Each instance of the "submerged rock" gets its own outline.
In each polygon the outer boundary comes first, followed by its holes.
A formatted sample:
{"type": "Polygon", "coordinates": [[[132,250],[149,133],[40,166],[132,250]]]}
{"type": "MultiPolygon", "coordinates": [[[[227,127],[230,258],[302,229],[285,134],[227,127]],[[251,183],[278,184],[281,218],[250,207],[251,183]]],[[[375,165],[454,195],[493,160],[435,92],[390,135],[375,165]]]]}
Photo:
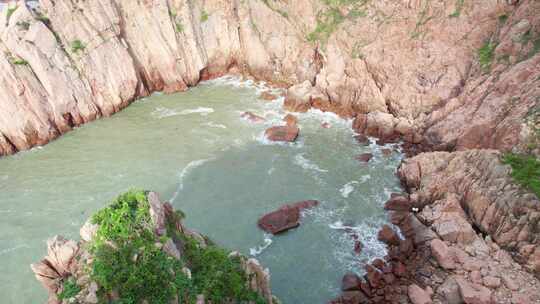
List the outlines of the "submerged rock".
{"type": "Polygon", "coordinates": [[[266,119],[253,113],[248,111],[241,114],[241,117],[253,123],[262,123],[266,121],[266,119]]]}
{"type": "Polygon", "coordinates": [[[296,126],[298,121],[298,118],[295,116],[291,114],[287,114],[283,119],[283,121],[285,121],[287,126],[296,126]]]}
{"type": "Polygon", "coordinates": [[[277,99],[279,97],[267,91],[265,91],[260,94],[259,98],[266,101],[273,101],[277,99]]]}
{"type": "Polygon", "coordinates": [[[293,142],[296,140],[299,134],[299,128],[295,126],[275,126],[270,128],[265,131],[265,135],[268,139],[272,141],[293,142]]]}
{"type": "Polygon", "coordinates": [[[365,153],[360,155],[359,155],[355,157],[358,161],[365,163],[367,163],[373,158],[373,154],[371,153],[365,153]]]}
{"type": "Polygon", "coordinates": [[[291,204],[285,205],[277,210],[267,214],[260,218],[258,222],[259,227],[267,232],[274,234],[278,234],[286,231],[290,229],[298,227],[300,224],[300,214],[302,210],[316,206],[320,203],[314,200],[309,200],[291,204]]]}

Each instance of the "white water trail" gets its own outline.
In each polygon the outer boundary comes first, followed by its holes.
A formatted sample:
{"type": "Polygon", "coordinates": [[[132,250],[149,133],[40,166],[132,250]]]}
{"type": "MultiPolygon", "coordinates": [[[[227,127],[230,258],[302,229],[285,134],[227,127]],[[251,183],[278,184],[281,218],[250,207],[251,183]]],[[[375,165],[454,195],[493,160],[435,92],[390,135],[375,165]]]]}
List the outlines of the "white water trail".
{"type": "Polygon", "coordinates": [[[253,256],[257,256],[259,255],[265,250],[273,243],[271,234],[265,234],[264,237],[264,244],[259,246],[250,248],[250,255],[253,256]]]}
{"type": "Polygon", "coordinates": [[[200,166],[209,161],[214,160],[214,158],[209,158],[205,159],[201,159],[190,162],[187,166],[182,169],[179,174],[179,183],[178,187],[171,198],[170,201],[172,203],[174,202],[181,191],[183,190],[184,186],[184,180],[187,175],[194,169],[200,166]]]}
{"type": "Polygon", "coordinates": [[[349,196],[355,189],[354,185],[359,184],[359,182],[357,181],[351,181],[346,184],[339,190],[343,198],[348,198],[349,196]]]}
{"type": "Polygon", "coordinates": [[[328,170],[322,169],[316,164],[314,163],[310,160],[304,157],[305,156],[301,153],[295,156],[295,158],[294,163],[303,168],[303,169],[315,171],[319,172],[324,173],[328,172],[328,170]]]}

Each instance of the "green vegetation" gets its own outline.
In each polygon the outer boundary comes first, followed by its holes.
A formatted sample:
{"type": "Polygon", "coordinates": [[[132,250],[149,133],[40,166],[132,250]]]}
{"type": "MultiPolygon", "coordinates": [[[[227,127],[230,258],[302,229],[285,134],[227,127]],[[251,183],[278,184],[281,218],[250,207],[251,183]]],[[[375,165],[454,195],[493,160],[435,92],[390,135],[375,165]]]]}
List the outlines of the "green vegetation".
{"type": "Polygon", "coordinates": [[[25,60],[21,58],[13,58],[11,62],[15,65],[27,65],[29,64],[28,61],[25,60]]]}
{"type": "Polygon", "coordinates": [[[176,21],[176,25],[175,28],[177,32],[182,33],[184,31],[184,27],[182,23],[180,21],[176,21]]]}
{"type": "Polygon", "coordinates": [[[456,0],[455,9],[453,13],[448,16],[451,18],[456,18],[460,16],[463,8],[464,6],[464,0],[456,0]]]}
{"type": "Polygon", "coordinates": [[[107,207],[93,216],[92,221],[99,226],[96,236],[90,245],[93,261],[89,271],[91,278],[99,284],[101,297],[115,290],[119,293],[121,304],[138,304],[144,301],[155,304],[168,304],[175,296],[179,297],[181,303],[195,303],[196,295],[201,294],[214,303],[226,303],[230,299],[235,299],[242,303],[249,301],[264,302],[259,295],[248,289],[246,277],[239,258],[229,258],[229,252],[213,245],[204,248],[195,240],[178,231],[175,226],[185,215],[181,212],[176,212],[167,219],[167,233],[176,244],[184,244],[182,259],[178,260],[163,252],[160,247],[170,238],[164,237],[158,238],[153,231],[146,191],[133,190],[119,196],[107,207]],[[190,267],[192,275],[191,279],[183,271],[183,267],[190,267]]]}
{"type": "Polygon", "coordinates": [[[512,171],[511,175],[514,180],[523,187],[526,188],[536,194],[536,196],[540,198],[540,161],[535,157],[531,155],[522,155],[509,153],[503,156],[503,163],[508,164],[512,167],[512,171]]]}
{"type": "Polygon", "coordinates": [[[494,58],[494,53],[496,46],[496,44],[492,42],[488,41],[486,41],[483,46],[479,49],[477,53],[478,55],[478,59],[481,66],[484,70],[489,70],[491,66],[493,58],[494,58]]]}
{"type": "Polygon", "coordinates": [[[28,30],[30,27],[30,23],[25,21],[20,21],[16,23],[17,26],[23,30],[28,30]]]}
{"type": "Polygon", "coordinates": [[[433,16],[428,14],[429,12],[429,1],[426,1],[425,4],[424,8],[420,12],[418,16],[417,22],[415,26],[415,28],[412,34],[411,35],[412,38],[417,38],[421,36],[426,32],[422,31],[422,27],[426,24],[432,19],[435,17],[433,16]]]}
{"type": "Polygon", "coordinates": [[[63,288],[62,292],[58,295],[59,300],[70,299],[76,296],[81,290],[80,286],[78,286],[74,279],[71,276],[69,279],[65,280],[63,284],[63,288]]]}
{"type": "Polygon", "coordinates": [[[209,19],[209,15],[204,9],[201,13],[201,22],[205,22],[209,19]]]}
{"type": "Polygon", "coordinates": [[[366,12],[363,8],[370,0],[323,0],[323,2],[328,8],[317,15],[317,26],[312,32],[307,35],[307,40],[312,42],[315,41],[320,41],[325,43],[334,31],[336,31],[341,23],[348,19],[354,19],[367,16],[366,12]],[[340,8],[345,5],[351,6],[347,15],[342,14],[340,8]]]}
{"type": "Polygon", "coordinates": [[[40,21],[46,24],[50,23],[50,19],[46,16],[41,13],[42,12],[37,12],[35,18],[40,21]]]}
{"type": "Polygon", "coordinates": [[[7,20],[8,22],[10,18],[13,14],[18,8],[18,6],[13,6],[15,7],[11,7],[7,9],[7,20]]]}
{"type": "Polygon", "coordinates": [[[81,42],[83,41],[77,40],[73,40],[71,44],[71,49],[73,53],[79,53],[77,52],[82,51],[87,47],[81,42]]]}
{"type": "Polygon", "coordinates": [[[506,14],[501,14],[498,18],[500,23],[503,24],[507,21],[508,17],[508,15],[506,14]]]}

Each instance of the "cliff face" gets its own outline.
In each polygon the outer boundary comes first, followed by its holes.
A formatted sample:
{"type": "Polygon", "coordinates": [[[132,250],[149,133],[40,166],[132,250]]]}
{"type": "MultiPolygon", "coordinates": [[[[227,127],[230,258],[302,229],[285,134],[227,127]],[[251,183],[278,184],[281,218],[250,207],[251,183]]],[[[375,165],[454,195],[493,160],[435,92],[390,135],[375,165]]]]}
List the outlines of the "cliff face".
{"type": "Polygon", "coordinates": [[[532,104],[539,58],[536,52],[538,2],[521,0],[517,6],[503,4],[498,1],[444,1],[435,3],[428,1],[337,1],[301,0],[292,2],[251,0],[221,1],[217,0],[197,1],[165,0],[143,1],[113,0],[85,1],[63,1],[41,0],[37,10],[28,9],[22,1],[11,4],[12,9],[3,11],[0,21],[0,78],[0,154],[7,154],[43,144],[76,126],[120,110],[136,98],[157,91],[174,92],[195,85],[201,80],[232,72],[239,72],[291,88],[286,104],[290,109],[303,110],[313,106],[349,117],[362,113],[391,113],[393,127],[429,134],[425,143],[438,148],[473,147],[477,138],[482,137],[484,146],[510,146],[521,128],[520,122],[532,104]],[[490,73],[478,63],[477,53],[488,39],[497,44],[490,73]],[[515,89],[516,76],[528,82],[518,101],[515,89]],[[472,132],[480,127],[487,129],[495,124],[498,131],[472,132]],[[518,36],[527,33],[528,41],[516,41],[518,36]],[[508,88],[503,92],[492,92],[494,86],[508,88]],[[472,120],[477,124],[472,129],[463,122],[472,120]],[[506,112],[486,113],[494,107],[506,112]],[[304,88],[298,97],[298,85],[304,88]],[[517,54],[531,54],[523,58],[517,54]]]}

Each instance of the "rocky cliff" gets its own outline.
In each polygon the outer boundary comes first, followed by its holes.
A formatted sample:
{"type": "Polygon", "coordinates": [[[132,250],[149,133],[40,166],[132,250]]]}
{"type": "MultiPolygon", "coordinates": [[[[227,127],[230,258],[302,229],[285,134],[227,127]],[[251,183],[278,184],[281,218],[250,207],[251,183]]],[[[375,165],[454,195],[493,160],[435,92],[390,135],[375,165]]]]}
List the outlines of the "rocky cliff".
{"type": "Polygon", "coordinates": [[[228,252],[216,246],[204,236],[185,227],[182,222],[183,212],[173,210],[171,204],[160,202],[157,192],[131,191],[121,195],[108,207],[98,212],[80,229],[81,241],[77,242],[56,236],[47,242],[47,257],[32,266],[36,277],[49,292],[48,304],[71,303],[91,304],[102,303],[161,303],[165,304],[194,303],[280,303],[270,292],[270,274],[254,259],[249,259],[236,252],[228,252]]]}
{"type": "Polygon", "coordinates": [[[122,0],[68,1],[42,0],[31,8],[22,1],[14,2],[2,12],[0,23],[0,85],[0,154],[7,154],[43,144],[76,126],[120,110],[136,98],[157,91],[174,92],[195,85],[201,80],[232,72],[238,72],[290,88],[286,104],[289,109],[304,110],[313,107],[336,112],[345,117],[367,114],[370,119],[402,134],[419,133],[427,136],[406,137],[416,143],[422,142],[435,149],[460,149],[484,146],[508,148],[531,132],[524,128],[523,120],[537,103],[540,28],[538,14],[540,7],[537,1],[441,1],[332,1],[310,0],[286,1],[268,0],[226,1],[216,0],[194,1],[172,0],[135,1],[122,0]]]}

